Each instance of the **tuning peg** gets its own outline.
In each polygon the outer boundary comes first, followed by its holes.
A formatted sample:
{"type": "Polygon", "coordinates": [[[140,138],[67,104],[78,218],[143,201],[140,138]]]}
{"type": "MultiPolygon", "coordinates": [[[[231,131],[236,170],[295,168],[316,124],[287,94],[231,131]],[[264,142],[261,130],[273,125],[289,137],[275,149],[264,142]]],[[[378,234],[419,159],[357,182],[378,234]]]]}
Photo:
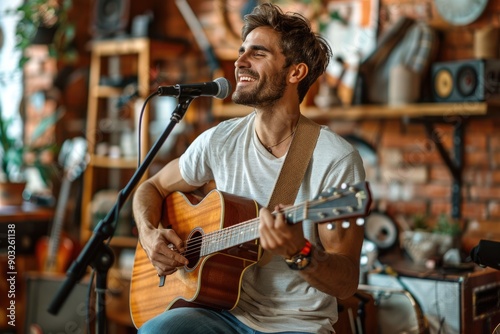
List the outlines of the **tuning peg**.
{"type": "Polygon", "coordinates": [[[350,227],[350,222],[348,221],[343,221],[341,224],[342,228],[346,229],[350,227]]]}
{"type": "Polygon", "coordinates": [[[365,219],[361,217],[359,218],[357,218],[356,221],[356,225],[361,226],[363,226],[365,223],[365,219]]]}
{"type": "Polygon", "coordinates": [[[334,188],[331,188],[326,191],[319,194],[318,198],[321,199],[327,198],[334,194],[334,188]]]}
{"type": "Polygon", "coordinates": [[[335,228],[335,224],[333,223],[328,223],[327,225],[327,229],[330,230],[336,229],[335,228]]]}

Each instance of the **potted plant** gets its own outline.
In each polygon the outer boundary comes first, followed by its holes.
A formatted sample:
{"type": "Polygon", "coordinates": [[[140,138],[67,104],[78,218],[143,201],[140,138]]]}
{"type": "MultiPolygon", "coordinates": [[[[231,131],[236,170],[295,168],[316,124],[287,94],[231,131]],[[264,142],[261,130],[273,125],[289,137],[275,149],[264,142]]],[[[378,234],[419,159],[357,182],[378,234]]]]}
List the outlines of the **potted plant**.
{"type": "Polygon", "coordinates": [[[401,243],[403,247],[412,260],[417,263],[422,264],[429,260],[436,260],[440,261],[445,253],[452,248],[457,248],[461,231],[460,224],[456,221],[451,219],[443,213],[437,219],[436,223],[432,228],[428,223],[428,218],[421,216],[414,216],[413,230],[403,231],[401,238],[401,243]]]}
{"type": "MultiPolygon", "coordinates": [[[[47,186],[51,183],[51,179],[54,169],[54,163],[52,158],[56,149],[56,145],[51,143],[47,144],[36,143],[37,139],[44,135],[60,117],[60,110],[56,110],[53,114],[47,116],[38,123],[29,139],[12,130],[16,119],[3,115],[0,109],[0,204],[10,204],[14,205],[22,203],[22,193],[27,181],[31,181],[34,174],[37,179],[36,183],[47,186]],[[37,173],[32,173],[33,169],[37,173]]],[[[68,19],[68,13],[72,6],[72,0],[24,0],[19,6],[6,10],[5,14],[14,15],[18,18],[15,28],[16,40],[15,48],[20,51],[21,55],[18,62],[18,71],[23,70],[29,59],[28,53],[26,51],[32,44],[47,45],[49,56],[59,61],[66,62],[76,59],[76,52],[71,46],[75,32],[73,23],[68,19]]],[[[0,83],[6,84],[12,74],[1,73],[0,83]]],[[[26,130],[26,124],[24,124],[22,129],[26,130]]]]}
{"type": "Polygon", "coordinates": [[[75,49],[70,46],[75,36],[75,28],[72,22],[69,20],[68,13],[72,6],[72,0],[26,0],[21,5],[14,9],[8,11],[9,14],[19,15],[19,20],[16,26],[17,48],[23,52],[19,64],[21,69],[28,60],[28,58],[24,51],[31,45],[36,44],[43,44],[49,46],[49,54],[53,57],[66,62],[74,60],[77,54],[75,49]]]}
{"type": "MultiPolygon", "coordinates": [[[[24,200],[22,194],[26,185],[26,168],[33,168],[38,171],[41,180],[48,185],[52,175],[53,167],[51,163],[44,163],[43,158],[44,152],[54,152],[56,149],[55,144],[42,147],[31,147],[24,144],[22,138],[20,138],[13,133],[13,118],[6,118],[2,115],[1,104],[0,106],[0,205],[21,205],[24,200]],[[26,161],[29,156],[29,162],[26,161]]],[[[59,116],[56,114],[41,121],[33,135],[33,141],[47,131],[57,120],[59,116]]]]}

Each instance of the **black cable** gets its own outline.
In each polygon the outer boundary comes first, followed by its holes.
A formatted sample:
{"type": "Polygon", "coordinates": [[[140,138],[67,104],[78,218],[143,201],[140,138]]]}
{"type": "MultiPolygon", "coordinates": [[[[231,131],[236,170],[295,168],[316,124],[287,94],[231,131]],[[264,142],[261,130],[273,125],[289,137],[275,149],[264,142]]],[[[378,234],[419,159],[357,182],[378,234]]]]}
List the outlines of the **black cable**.
{"type": "Polygon", "coordinates": [[[140,116],[139,114],[138,129],[138,157],[137,159],[138,163],[138,167],[140,166],[141,162],[141,154],[142,156],[141,149],[142,128],[142,125],[143,117],[145,110],[145,108],[149,101],[149,100],[158,95],[158,94],[155,90],[155,92],[150,94],[145,100],[141,109],[140,116]]]}

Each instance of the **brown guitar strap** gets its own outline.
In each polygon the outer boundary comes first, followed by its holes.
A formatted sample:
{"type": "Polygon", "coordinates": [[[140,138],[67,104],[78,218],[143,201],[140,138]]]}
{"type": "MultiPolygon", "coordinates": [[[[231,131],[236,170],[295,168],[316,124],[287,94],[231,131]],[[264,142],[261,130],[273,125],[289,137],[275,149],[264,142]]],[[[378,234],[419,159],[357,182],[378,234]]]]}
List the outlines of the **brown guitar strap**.
{"type": "MultiPolygon", "coordinates": [[[[297,129],[277,180],[267,208],[268,207],[272,212],[277,204],[293,204],[294,202],[313,153],[320,131],[321,126],[302,115],[301,114],[297,129]]],[[[263,266],[271,260],[272,256],[267,252],[263,252],[258,264],[259,266],[263,266]]]]}
{"type": "Polygon", "coordinates": [[[302,115],[299,119],[297,130],[293,139],[279,175],[267,207],[272,211],[277,204],[293,204],[294,202],[313,153],[320,131],[321,126],[302,115]]]}

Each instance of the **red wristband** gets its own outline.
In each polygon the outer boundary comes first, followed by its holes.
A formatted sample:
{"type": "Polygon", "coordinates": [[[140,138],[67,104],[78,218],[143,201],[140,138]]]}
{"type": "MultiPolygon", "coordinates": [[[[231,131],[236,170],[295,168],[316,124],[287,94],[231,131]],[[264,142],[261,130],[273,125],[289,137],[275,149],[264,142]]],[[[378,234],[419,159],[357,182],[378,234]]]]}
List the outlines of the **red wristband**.
{"type": "Polygon", "coordinates": [[[312,244],[306,238],[306,243],[299,253],[296,255],[300,254],[305,256],[309,256],[311,252],[312,246],[312,244]]]}

